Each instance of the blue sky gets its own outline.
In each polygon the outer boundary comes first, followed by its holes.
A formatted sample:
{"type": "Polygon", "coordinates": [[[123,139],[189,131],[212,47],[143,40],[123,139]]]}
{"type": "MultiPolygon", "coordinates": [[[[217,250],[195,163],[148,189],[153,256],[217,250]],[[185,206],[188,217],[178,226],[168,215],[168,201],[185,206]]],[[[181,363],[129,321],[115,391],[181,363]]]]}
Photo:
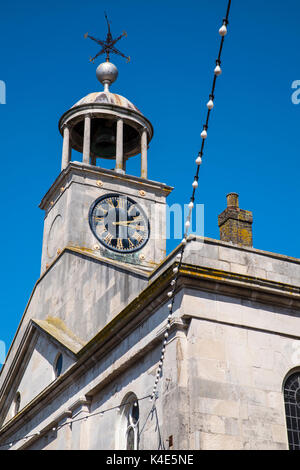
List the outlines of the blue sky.
{"type": "MultiPolygon", "coordinates": [[[[149,178],[175,187],[168,204],[189,202],[195,166],[194,162],[201,144],[200,134],[206,115],[206,110],[220,38],[218,31],[227,8],[227,0],[143,0],[102,0],[22,1],[12,1],[1,5],[0,31],[1,43],[0,79],[6,83],[7,104],[0,106],[1,133],[0,146],[1,161],[2,229],[0,233],[2,251],[0,339],[9,347],[33,287],[39,276],[43,227],[43,214],[37,205],[60,171],[62,141],[57,126],[60,116],[84,95],[102,89],[95,77],[95,66],[87,60],[98,51],[96,44],[82,36],[87,32],[102,39],[106,36],[105,9],[110,17],[113,36],[119,35],[125,28],[129,36],[118,43],[120,50],[132,57],[129,65],[121,58],[112,58],[119,70],[119,78],[111,90],[132,100],[153,123],[154,137],[149,150],[149,178]]],[[[299,130],[300,106],[292,103],[292,82],[300,78],[299,62],[300,40],[299,20],[300,4],[295,0],[233,1],[228,35],[225,44],[222,67],[223,73],[217,83],[215,106],[212,116],[203,164],[201,168],[197,202],[205,205],[205,236],[219,238],[217,215],[226,207],[226,193],[234,191],[240,193],[240,207],[254,211],[254,247],[260,249],[300,258],[299,234],[300,222],[298,211],[299,191],[299,130]]],[[[128,168],[130,173],[139,174],[139,158],[132,160],[128,168]]],[[[168,245],[169,252],[178,242],[171,240],[168,245]]]]}

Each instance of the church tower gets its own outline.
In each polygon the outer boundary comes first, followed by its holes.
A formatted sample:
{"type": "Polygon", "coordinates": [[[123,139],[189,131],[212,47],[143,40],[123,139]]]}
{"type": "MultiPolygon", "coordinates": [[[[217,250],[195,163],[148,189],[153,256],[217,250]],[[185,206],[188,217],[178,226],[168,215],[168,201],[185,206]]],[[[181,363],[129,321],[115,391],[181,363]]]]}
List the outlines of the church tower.
{"type": "Polygon", "coordinates": [[[163,260],[166,254],[166,228],[165,210],[166,198],[172,189],[167,185],[148,180],[147,172],[148,147],[153,136],[153,128],[151,122],[126,98],[110,91],[110,86],[117,80],[118,70],[109,60],[109,53],[107,60],[98,66],[96,74],[104,89],[87,95],[64,113],[59,122],[59,129],[63,139],[62,162],[60,174],[42,200],[40,206],[45,212],[45,219],[41,273],[45,272],[65,247],[72,247],[92,254],[96,257],[104,257],[144,269],[152,269],[163,260]],[[126,174],[126,161],[141,154],[141,172],[139,177],[126,174]],[[101,169],[101,159],[108,159],[114,162],[114,170],[101,169]],[[72,149],[82,154],[82,161],[71,161],[72,149]]]}
{"type": "MultiPolygon", "coordinates": [[[[139,295],[148,284],[150,275],[166,256],[166,199],[173,188],[165,184],[149,180],[147,169],[148,150],[153,134],[152,124],[135,105],[123,96],[111,92],[110,87],[117,80],[118,68],[110,62],[110,52],[125,56],[114,47],[117,40],[112,39],[109,23],[106,41],[98,41],[103,47],[102,52],[106,52],[106,61],[98,66],[96,75],[103,88],[84,97],[63,114],[59,122],[59,131],[63,137],[61,171],[41,201],[40,207],[45,213],[40,277],[35,285],[1,372],[0,383],[0,427],[11,420],[57,377],[63,374],[77,359],[77,355],[100,331],[110,326],[119,313],[139,295]],[[127,174],[126,161],[139,156],[141,160],[141,170],[138,176],[127,174]],[[113,169],[107,169],[100,166],[104,159],[111,160],[113,169]],[[74,161],[75,150],[81,161],[74,161]],[[24,363],[29,363],[24,372],[24,363]]],[[[118,337],[120,328],[117,323],[115,333],[118,337]]]]}

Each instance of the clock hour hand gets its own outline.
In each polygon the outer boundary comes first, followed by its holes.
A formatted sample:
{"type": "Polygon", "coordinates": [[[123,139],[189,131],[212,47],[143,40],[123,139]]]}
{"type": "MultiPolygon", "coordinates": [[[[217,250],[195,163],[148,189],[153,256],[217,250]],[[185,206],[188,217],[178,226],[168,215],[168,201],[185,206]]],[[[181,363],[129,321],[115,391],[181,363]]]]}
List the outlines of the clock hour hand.
{"type": "Polygon", "coordinates": [[[135,223],[135,221],[133,220],[129,221],[126,221],[112,222],[113,225],[118,225],[127,226],[133,223],[135,223]]]}

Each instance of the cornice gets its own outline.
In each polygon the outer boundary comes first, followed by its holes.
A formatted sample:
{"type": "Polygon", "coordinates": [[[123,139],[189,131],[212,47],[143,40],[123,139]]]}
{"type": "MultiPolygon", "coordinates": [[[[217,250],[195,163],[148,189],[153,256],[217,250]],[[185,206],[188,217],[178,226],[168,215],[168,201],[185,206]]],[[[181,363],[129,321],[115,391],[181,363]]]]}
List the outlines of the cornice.
{"type": "Polygon", "coordinates": [[[53,193],[60,192],[60,188],[65,186],[64,183],[72,172],[83,172],[86,174],[99,178],[99,176],[104,176],[109,177],[111,181],[123,182],[135,184],[147,192],[148,190],[160,191],[168,196],[174,188],[163,183],[158,182],[142,178],[132,175],[118,173],[113,170],[110,170],[103,168],[78,162],[71,161],[68,165],[57,177],[41,201],[39,207],[44,211],[50,203],[53,193]]]}

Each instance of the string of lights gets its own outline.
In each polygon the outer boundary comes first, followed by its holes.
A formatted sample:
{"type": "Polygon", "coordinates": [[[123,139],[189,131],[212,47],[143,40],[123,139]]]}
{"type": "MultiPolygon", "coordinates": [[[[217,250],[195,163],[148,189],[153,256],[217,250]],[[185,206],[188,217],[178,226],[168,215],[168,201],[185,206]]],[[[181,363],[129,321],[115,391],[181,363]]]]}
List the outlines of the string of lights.
{"type": "MultiPolygon", "coordinates": [[[[50,432],[50,431],[55,432],[68,425],[72,425],[73,423],[81,421],[85,421],[90,418],[98,415],[102,416],[106,413],[111,411],[116,410],[120,411],[124,406],[131,405],[138,406],[138,402],[142,401],[150,397],[150,394],[141,398],[137,398],[134,402],[130,401],[121,404],[107,409],[98,411],[79,418],[68,419],[67,421],[59,425],[48,428],[48,427],[43,431],[38,431],[34,433],[25,436],[19,439],[7,442],[0,445],[0,449],[4,447],[9,448],[15,444],[19,442],[24,441],[24,442],[33,437],[40,437],[50,432]]],[[[149,414],[155,409],[152,407],[149,414]]]]}
{"type": "Polygon", "coordinates": [[[189,210],[185,223],[184,237],[182,241],[180,250],[175,259],[177,263],[173,269],[174,277],[171,282],[171,289],[167,295],[170,300],[168,307],[169,313],[167,319],[166,332],[165,330],[160,359],[156,373],[155,383],[151,394],[150,401],[157,400],[158,396],[157,389],[159,381],[162,375],[162,369],[164,361],[166,348],[168,342],[169,332],[173,318],[173,314],[176,291],[180,268],[181,268],[185,249],[188,241],[188,234],[190,229],[192,212],[194,207],[196,191],[198,187],[199,173],[204,153],[204,148],[208,133],[207,133],[210,115],[214,107],[215,91],[217,78],[222,74],[221,63],[221,58],[225,37],[228,31],[229,17],[231,5],[231,0],[229,0],[226,15],[219,30],[219,34],[221,37],[221,41],[219,49],[218,57],[216,61],[216,66],[214,70],[214,75],[212,87],[207,104],[207,117],[201,133],[202,144],[196,160],[197,170],[192,185],[193,189],[191,198],[188,206],[189,210]]]}
{"type": "MultiPolygon", "coordinates": [[[[156,411],[155,402],[158,398],[157,388],[161,376],[169,334],[173,317],[176,291],[180,269],[182,265],[184,252],[188,241],[188,236],[190,228],[192,212],[194,207],[196,191],[198,187],[199,173],[204,153],[205,142],[208,136],[208,126],[211,113],[214,107],[215,91],[217,78],[222,74],[221,63],[221,58],[225,37],[228,31],[229,17],[231,5],[231,0],[229,0],[226,15],[220,28],[219,33],[221,37],[221,41],[218,56],[216,60],[216,66],[214,70],[214,75],[212,87],[207,104],[207,117],[201,133],[202,144],[196,160],[197,169],[192,186],[193,190],[188,207],[189,212],[185,222],[185,228],[184,235],[179,252],[176,257],[176,264],[173,269],[174,277],[170,283],[171,289],[167,295],[169,299],[168,310],[169,310],[160,359],[156,372],[155,383],[151,394],[136,400],[133,405],[137,406],[139,401],[149,398],[153,404],[142,429],[142,432],[150,415],[154,411],[156,411]]],[[[69,419],[65,422],[59,425],[27,435],[22,438],[1,444],[0,448],[10,448],[14,445],[22,441],[26,442],[28,439],[45,435],[51,431],[56,432],[65,426],[74,424],[73,423],[86,420],[97,415],[103,416],[107,412],[118,409],[120,411],[123,407],[133,402],[127,402],[116,406],[77,418],[69,419]]]]}

